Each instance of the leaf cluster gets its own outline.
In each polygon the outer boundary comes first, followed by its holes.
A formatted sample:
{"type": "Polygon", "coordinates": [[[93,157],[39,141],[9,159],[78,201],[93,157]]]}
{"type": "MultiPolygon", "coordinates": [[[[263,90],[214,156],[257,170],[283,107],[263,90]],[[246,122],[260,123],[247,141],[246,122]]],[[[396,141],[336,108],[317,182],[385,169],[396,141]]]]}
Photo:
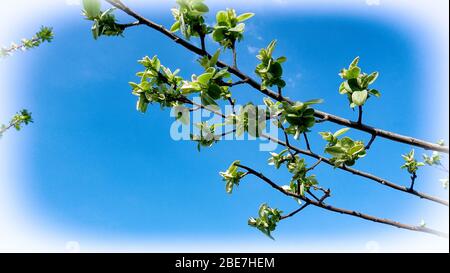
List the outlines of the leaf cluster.
{"type": "Polygon", "coordinates": [[[403,158],[405,162],[401,167],[402,169],[406,169],[410,174],[415,174],[419,168],[420,167],[425,166],[425,163],[417,161],[415,158],[415,152],[413,148],[408,154],[402,155],[403,158]]]}
{"type": "Polygon", "coordinates": [[[183,81],[181,88],[181,92],[184,94],[200,93],[201,103],[206,106],[211,105],[217,106],[218,105],[216,101],[220,99],[228,99],[231,95],[229,92],[229,86],[225,84],[231,76],[227,69],[228,68],[218,69],[214,67],[218,59],[219,55],[219,50],[211,58],[205,57],[199,59],[199,63],[205,68],[205,72],[200,75],[192,75],[191,81],[183,81]]]}
{"type": "Polygon", "coordinates": [[[294,155],[287,153],[289,149],[283,149],[280,153],[270,152],[271,157],[268,160],[268,164],[274,166],[278,169],[281,165],[285,164],[287,169],[292,175],[292,177],[289,186],[283,188],[287,191],[304,196],[306,191],[307,191],[312,187],[318,184],[318,182],[315,175],[307,175],[308,171],[307,165],[304,159],[301,159],[298,155],[294,155]]]}
{"type": "Polygon", "coordinates": [[[379,73],[375,72],[368,74],[361,72],[361,68],[358,65],[360,58],[356,57],[349,66],[348,69],[344,68],[339,74],[341,78],[346,81],[342,82],[339,88],[339,93],[343,95],[346,94],[351,108],[364,105],[371,95],[376,97],[380,97],[381,95],[379,91],[375,89],[371,89],[369,86],[375,82],[378,77],[379,73]]]}
{"type": "Polygon", "coordinates": [[[0,58],[9,56],[12,52],[17,50],[19,49],[26,50],[34,48],[39,46],[43,43],[45,42],[49,42],[49,43],[53,40],[54,36],[53,30],[51,27],[41,26],[40,30],[30,39],[23,38],[21,41],[21,45],[18,45],[14,43],[13,42],[10,48],[1,47],[0,52],[0,58]]]}
{"type": "Polygon", "coordinates": [[[205,24],[205,20],[203,15],[209,11],[209,8],[204,4],[204,0],[177,0],[178,8],[171,9],[175,21],[171,27],[170,31],[173,32],[180,31],[188,40],[192,37],[203,37],[208,34],[213,30],[205,24]]]}
{"type": "Polygon", "coordinates": [[[106,36],[122,36],[124,29],[123,25],[117,23],[114,13],[115,8],[110,8],[104,11],[101,11],[101,4],[99,0],[83,0],[83,14],[87,20],[94,21],[91,29],[94,39],[99,39],[97,38],[103,35],[106,36]]]}
{"type": "Polygon", "coordinates": [[[226,192],[230,194],[232,193],[233,189],[234,186],[238,186],[240,182],[240,180],[247,174],[239,170],[237,164],[241,164],[239,160],[237,160],[233,162],[225,172],[218,173],[222,176],[223,180],[226,184],[226,192]]]}
{"type": "Polygon", "coordinates": [[[267,47],[260,50],[259,55],[255,56],[262,62],[256,67],[255,72],[262,80],[261,88],[266,89],[275,85],[279,88],[283,88],[286,86],[286,82],[282,78],[283,73],[283,69],[281,64],[285,62],[287,59],[286,57],[280,57],[276,59],[272,57],[276,44],[276,40],[273,40],[267,47]]]}
{"type": "Polygon", "coordinates": [[[28,124],[33,122],[32,116],[30,112],[28,110],[24,109],[15,114],[11,119],[8,126],[3,124],[0,127],[0,137],[1,137],[3,133],[7,130],[12,127],[16,129],[18,132],[23,126],[24,125],[28,125],[28,124]]]}
{"type": "Polygon", "coordinates": [[[271,232],[275,230],[277,224],[281,219],[281,215],[282,211],[275,208],[271,208],[266,204],[262,204],[259,209],[258,214],[258,218],[252,218],[254,217],[249,218],[248,223],[251,226],[256,228],[269,237],[269,238],[274,239],[271,234],[271,232]]]}
{"type": "Polygon", "coordinates": [[[430,166],[437,165],[441,165],[441,156],[439,152],[435,151],[430,155],[432,156],[429,156],[425,154],[423,154],[424,163],[430,166]]]}
{"type": "Polygon", "coordinates": [[[249,19],[255,15],[252,13],[244,13],[238,16],[234,9],[229,9],[217,12],[216,17],[216,24],[213,28],[212,36],[214,40],[220,44],[223,48],[234,49],[236,41],[241,41],[243,38],[243,34],[245,29],[245,25],[243,22],[249,19]]]}
{"type": "Polygon", "coordinates": [[[321,132],[319,133],[328,143],[325,149],[326,153],[331,155],[333,157],[329,160],[337,167],[348,166],[353,166],[358,159],[364,157],[366,154],[364,143],[361,141],[355,141],[348,137],[344,137],[340,139],[338,137],[342,135],[347,132],[350,128],[342,128],[334,133],[328,132],[321,132]]]}
{"type": "Polygon", "coordinates": [[[136,75],[141,78],[140,83],[128,82],[132,88],[132,94],[139,97],[136,109],[144,114],[147,110],[148,104],[154,102],[159,103],[161,107],[171,107],[179,105],[179,100],[181,96],[181,91],[178,89],[182,82],[182,78],[178,75],[179,71],[178,69],[173,72],[168,68],[163,66],[157,56],[150,58],[147,56],[138,62],[145,67],[145,70],[137,73],[136,75]]]}
{"type": "Polygon", "coordinates": [[[215,143],[219,141],[220,137],[215,135],[215,129],[218,127],[222,126],[224,124],[217,124],[209,125],[205,122],[200,122],[193,125],[198,128],[200,133],[199,135],[190,134],[190,139],[193,141],[197,142],[197,148],[199,152],[201,148],[202,147],[210,147],[215,143]]]}
{"type": "MultiPolygon", "coordinates": [[[[320,99],[318,100],[312,100],[304,102],[298,101],[292,104],[285,102],[282,103],[282,105],[279,117],[280,117],[280,123],[282,124],[286,122],[290,125],[284,129],[287,134],[293,135],[295,139],[299,138],[300,134],[310,132],[310,129],[314,126],[316,121],[314,115],[315,110],[309,106],[323,102],[320,99]]],[[[269,103],[268,107],[271,107],[269,103]]]]}

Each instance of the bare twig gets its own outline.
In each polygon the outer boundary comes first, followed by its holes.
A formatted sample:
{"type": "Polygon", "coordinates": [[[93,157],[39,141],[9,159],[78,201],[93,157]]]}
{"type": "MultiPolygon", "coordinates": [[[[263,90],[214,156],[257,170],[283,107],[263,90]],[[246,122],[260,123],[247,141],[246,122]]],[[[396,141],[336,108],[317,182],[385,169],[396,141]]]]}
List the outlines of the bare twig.
{"type": "Polygon", "coordinates": [[[278,123],[284,135],[286,144],[287,144],[288,151],[290,154],[293,160],[295,160],[295,156],[290,147],[289,141],[289,137],[288,134],[287,134],[283,124],[282,123],[278,117],[278,123]]]}
{"type": "Polygon", "coordinates": [[[319,202],[320,202],[320,199],[317,197],[316,197],[308,188],[307,193],[309,193],[313,198],[314,199],[319,202]]]}
{"type": "Polygon", "coordinates": [[[306,173],[312,170],[316,167],[322,162],[322,158],[319,158],[317,162],[312,166],[305,170],[307,171],[305,171],[306,173]]]}
{"type": "Polygon", "coordinates": [[[363,107],[364,106],[358,106],[358,119],[357,123],[361,125],[362,123],[363,107]]]}
{"type": "Polygon", "coordinates": [[[414,191],[414,187],[415,181],[417,177],[417,176],[416,172],[413,172],[411,176],[411,182],[409,190],[412,191],[414,191]]]}
{"type": "Polygon", "coordinates": [[[287,218],[291,217],[295,215],[304,209],[311,204],[307,203],[304,203],[306,204],[303,204],[300,208],[295,210],[292,212],[286,215],[282,216],[281,216],[280,220],[283,220],[287,218]]]}
{"type": "Polygon", "coordinates": [[[306,132],[303,133],[303,134],[305,141],[307,149],[307,150],[311,152],[311,148],[310,145],[306,132]]]}
{"type": "Polygon", "coordinates": [[[201,45],[201,49],[205,52],[206,52],[205,37],[205,34],[202,33],[200,36],[201,45]]]}
{"type": "Polygon", "coordinates": [[[376,135],[372,135],[371,138],[368,143],[365,147],[365,150],[369,150],[370,149],[372,144],[376,138],[376,135]]]}

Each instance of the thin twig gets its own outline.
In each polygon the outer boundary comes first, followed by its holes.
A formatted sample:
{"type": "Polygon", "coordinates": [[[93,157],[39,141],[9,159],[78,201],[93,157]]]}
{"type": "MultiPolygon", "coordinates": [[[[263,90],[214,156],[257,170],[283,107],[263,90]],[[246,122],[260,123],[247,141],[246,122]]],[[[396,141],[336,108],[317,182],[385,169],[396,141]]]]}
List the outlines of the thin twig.
{"type": "Polygon", "coordinates": [[[200,36],[201,45],[201,49],[205,52],[208,52],[206,51],[205,38],[205,34],[202,33],[200,36]]]}
{"type": "Polygon", "coordinates": [[[307,192],[308,193],[317,201],[320,202],[320,199],[317,197],[308,189],[307,192]]]}
{"type": "Polygon", "coordinates": [[[312,170],[316,167],[322,162],[322,158],[319,158],[317,162],[312,166],[310,168],[306,169],[305,173],[306,173],[312,170]]]}
{"type": "Polygon", "coordinates": [[[306,132],[303,133],[303,134],[305,141],[307,149],[307,150],[311,152],[311,148],[310,145],[306,132]]]}
{"type": "Polygon", "coordinates": [[[365,150],[369,150],[370,149],[372,144],[376,138],[376,135],[372,135],[371,138],[368,143],[365,147],[365,150]]]}
{"type": "Polygon", "coordinates": [[[234,82],[230,83],[222,81],[221,80],[220,85],[231,87],[233,87],[239,85],[244,84],[248,82],[248,79],[243,79],[245,80],[241,80],[234,82]]]}
{"type": "Polygon", "coordinates": [[[284,126],[283,125],[279,118],[278,119],[278,124],[279,124],[282,131],[284,135],[286,144],[287,144],[288,151],[290,154],[293,160],[295,160],[295,156],[290,148],[289,138],[284,126]]]}
{"type": "Polygon", "coordinates": [[[295,215],[304,209],[308,206],[310,205],[310,203],[306,203],[304,204],[298,209],[297,209],[290,213],[286,215],[282,216],[281,216],[280,220],[285,220],[283,219],[289,218],[295,215]]]}
{"type": "Polygon", "coordinates": [[[323,203],[323,202],[326,198],[330,197],[330,191],[331,193],[330,189],[326,189],[328,190],[324,191],[324,194],[319,201],[319,203],[323,203]]]}
{"type": "Polygon", "coordinates": [[[358,119],[357,123],[361,125],[362,123],[363,108],[364,107],[360,105],[359,107],[358,105],[358,119]]]}
{"type": "Polygon", "coordinates": [[[411,182],[409,190],[412,191],[414,190],[414,187],[415,181],[417,177],[416,172],[413,172],[411,176],[411,182]]]}
{"type": "Polygon", "coordinates": [[[227,132],[225,132],[220,135],[219,136],[219,137],[223,137],[229,134],[235,133],[236,131],[236,129],[232,129],[234,130],[231,130],[227,132]]]}
{"type": "Polygon", "coordinates": [[[331,211],[352,216],[370,221],[384,224],[393,226],[399,228],[414,231],[427,233],[435,235],[446,238],[448,238],[448,234],[444,232],[439,231],[421,226],[416,226],[405,224],[395,221],[389,219],[381,218],[355,211],[336,207],[326,204],[322,202],[315,201],[303,196],[290,192],[286,191],[271,180],[262,174],[247,166],[240,164],[235,165],[245,170],[251,174],[259,178],[263,181],[268,184],[275,189],[284,194],[301,200],[312,205],[331,211]]]}
{"type": "Polygon", "coordinates": [[[193,112],[198,110],[202,108],[198,106],[196,107],[191,108],[190,107],[189,112],[193,112]]]}

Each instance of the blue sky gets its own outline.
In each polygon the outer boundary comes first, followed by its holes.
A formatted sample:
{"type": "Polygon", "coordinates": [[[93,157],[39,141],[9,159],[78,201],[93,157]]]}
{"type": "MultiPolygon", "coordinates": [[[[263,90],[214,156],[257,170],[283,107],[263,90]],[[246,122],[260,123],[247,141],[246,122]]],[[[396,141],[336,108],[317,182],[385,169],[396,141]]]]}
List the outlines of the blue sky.
{"type": "MultiPolygon", "coordinates": [[[[97,42],[92,39],[89,22],[82,19],[78,7],[71,7],[61,16],[45,20],[42,24],[54,26],[55,41],[36,50],[15,55],[7,61],[26,77],[16,77],[12,83],[20,87],[15,91],[20,105],[32,111],[35,122],[17,135],[27,148],[20,156],[26,178],[19,188],[31,212],[60,229],[110,238],[151,238],[161,236],[219,241],[225,238],[244,238],[256,243],[266,239],[260,232],[247,226],[248,217],[256,215],[259,205],[264,202],[288,212],[296,208],[296,204],[254,178],[245,179],[232,195],[227,195],[218,172],[225,169],[235,159],[264,172],[282,185],[289,183],[289,174],[266,165],[268,153],[258,151],[259,141],[224,141],[199,153],[193,142],[172,140],[169,133],[172,121],[168,111],[161,111],[156,104],[144,115],[135,110],[136,98],[131,95],[128,82],[137,80],[135,73],[142,68],[136,61],[146,55],[158,55],[163,64],[173,69],[180,68],[183,77],[202,72],[193,55],[159,34],[144,27],[127,30],[124,38],[101,37],[97,42]]],[[[365,72],[379,71],[381,75],[374,86],[383,93],[380,99],[371,98],[365,108],[364,120],[373,126],[433,141],[448,137],[448,130],[427,131],[423,119],[443,110],[430,104],[447,95],[429,82],[433,80],[430,70],[434,61],[427,58],[428,47],[414,27],[402,24],[374,9],[361,8],[357,11],[318,11],[314,9],[270,10],[258,6],[255,17],[248,24],[245,39],[238,47],[240,69],[252,74],[257,61],[254,48],[263,48],[273,39],[279,40],[275,55],[287,56],[284,78],[289,82],[283,94],[297,100],[322,98],[326,101],[319,109],[349,118],[356,118],[345,97],[338,94],[337,89],[341,81],[337,73],[356,56],[362,57],[360,64],[365,72]],[[431,100],[421,99],[424,90],[433,95],[431,100]]],[[[395,191],[339,170],[320,165],[315,171],[321,184],[332,189],[333,196],[328,203],[414,224],[427,219],[430,210],[441,212],[440,206],[395,191]]],[[[274,234],[278,241],[288,243],[290,238],[337,238],[353,235],[368,238],[373,234],[398,234],[409,232],[309,207],[296,217],[282,222],[274,234]]],[[[356,168],[370,172],[405,186],[409,181],[408,174],[398,168],[403,163],[400,154],[409,152],[409,146],[377,139],[367,157],[357,163],[356,168]]],[[[442,189],[438,180],[441,174],[431,170],[425,170],[419,174],[416,188],[446,198],[449,193],[442,189]]],[[[339,128],[331,123],[316,125],[310,137],[313,150],[321,153],[325,144],[318,135],[318,131],[333,131],[339,128]]],[[[167,27],[173,22],[169,11],[142,9],[141,13],[167,27]]],[[[240,103],[251,101],[261,103],[263,98],[250,88],[238,87],[234,92],[240,103]]],[[[351,130],[349,136],[367,141],[371,137],[351,130]]],[[[29,26],[21,35],[33,34],[36,26],[29,26]]],[[[120,15],[121,21],[126,22],[128,17],[120,15]]],[[[208,48],[217,48],[210,40],[208,48]]],[[[237,13],[249,11],[240,7],[237,13]]]]}

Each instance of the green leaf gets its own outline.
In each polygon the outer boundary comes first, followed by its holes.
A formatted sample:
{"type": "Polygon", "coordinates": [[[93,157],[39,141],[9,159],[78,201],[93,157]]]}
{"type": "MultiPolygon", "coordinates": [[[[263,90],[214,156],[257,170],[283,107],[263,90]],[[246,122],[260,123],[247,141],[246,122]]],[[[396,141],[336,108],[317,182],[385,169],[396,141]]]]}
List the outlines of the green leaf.
{"type": "Polygon", "coordinates": [[[216,15],[216,19],[218,23],[224,23],[227,21],[228,15],[227,17],[227,12],[225,11],[218,11],[216,15]]]}
{"type": "Polygon", "coordinates": [[[374,89],[370,89],[369,92],[370,94],[376,97],[380,97],[381,95],[381,94],[378,90],[374,89]]]}
{"type": "Polygon", "coordinates": [[[175,32],[179,30],[180,28],[180,21],[176,21],[171,27],[170,30],[171,32],[175,32]]]}
{"type": "Polygon", "coordinates": [[[210,66],[213,67],[215,66],[219,58],[220,54],[220,49],[219,49],[215,52],[214,56],[213,54],[210,60],[210,66]]]}
{"type": "Polygon", "coordinates": [[[101,4],[99,0],[83,0],[83,6],[85,13],[88,18],[93,18],[98,16],[99,14],[100,16],[101,8],[101,4]]]}
{"type": "Polygon", "coordinates": [[[360,144],[359,144],[349,149],[348,153],[351,155],[355,155],[361,152],[365,149],[364,145],[360,144]]]}
{"type": "Polygon", "coordinates": [[[360,76],[361,70],[359,67],[354,67],[348,70],[347,71],[345,75],[345,78],[348,79],[354,79],[358,78],[359,74],[360,76]]]}
{"type": "Polygon", "coordinates": [[[349,128],[343,128],[337,131],[333,134],[333,137],[336,138],[339,136],[343,135],[344,134],[351,129],[349,128]]]}
{"type": "Polygon", "coordinates": [[[378,72],[375,72],[371,73],[369,76],[368,74],[367,81],[368,85],[369,85],[375,82],[379,75],[379,73],[378,72]]]}
{"type": "Polygon", "coordinates": [[[187,1],[185,0],[176,0],[176,3],[181,7],[179,8],[185,9],[189,8],[188,7],[187,1]]]}
{"type": "Polygon", "coordinates": [[[314,99],[310,100],[303,102],[304,105],[310,105],[323,103],[324,100],[322,99],[314,99]]]}
{"type": "Polygon", "coordinates": [[[209,8],[203,3],[199,1],[195,1],[192,6],[193,9],[199,12],[204,13],[208,12],[209,10],[209,8]]]}
{"type": "Polygon", "coordinates": [[[333,139],[333,135],[329,132],[319,132],[319,133],[322,137],[323,139],[327,141],[331,141],[333,139]]]}
{"type": "Polygon", "coordinates": [[[345,80],[345,82],[342,82],[339,88],[339,93],[342,94],[346,94],[347,92],[346,88],[345,87],[346,82],[348,86],[348,84],[345,80]]]}
{"type": "Polygon", "coordinates": [[[228,31],[233,32],[238,32],[240,33],[244,31],[245,25],[244,23],[239,23],[239,24],[232,28],[228,29],[228,31]]]}
{"type": "Polygon", "coordinates": [[[343,148],[336,146],[331,146],[333,147],[329,147],[325,148],[325,152],[333,156],[339,157],[340,156],[343,154],[346,154],[345,150],[343,148]]]}
{"type": "Polygon", "coordinates": [[[202,92],[201,97],[201,101],[204,106],[216,106],[218,105],[213,98],[206,93],[202,92]]]}
{"type": "Polygon", "coordinates": [[[253,13],[244,13],[240,15],[236,18],[238,22],[242,22],[251,18],[256,14],[253,13]]]}
{"type": "Polygon", "coordinates": [[[284,56],[282,56],[278,58],[277,57],[276,62],[281,63],[283,63],[288,59],[284,56]]]}
{"type": "Polygon", "coordinates": [[[197,77],[197,81],[205,85],[208,84],[209,80],[212,78],[213,74],[214,73],[205,73],[197,77]]]}
{"type": "Polygon", "coordinates": [[[364,91],[356,91],[352,93],[352,101],[355,105],[360,106],[361,106],[366,102],[368,94],[367,90],[362,90],[364,91]]]}
{"type": "Polygon", "coordinates": [[[283,73],[282,66],[280,65],[281,64],[276,62],[274,63],[270,66],[269,72],[273,74],[273,77],[278,78],[282,76],[282,71],[283,73]]]}
{"type": "Polygon", "coordinates": [[[213,85],[210,85],[208,90],[208,94],[212,99],[216,100],[220,98],[221,92],[221,88],[217,85],[215,84],[211,84],[213,85]]]}
{"type": "Polygon", "coordinates": [[[351,63],[349,67],[349,69],[351,69],[355,67],[357,67],[357,66],[359,62],[360,58],[358,55],[351,63]]]}

